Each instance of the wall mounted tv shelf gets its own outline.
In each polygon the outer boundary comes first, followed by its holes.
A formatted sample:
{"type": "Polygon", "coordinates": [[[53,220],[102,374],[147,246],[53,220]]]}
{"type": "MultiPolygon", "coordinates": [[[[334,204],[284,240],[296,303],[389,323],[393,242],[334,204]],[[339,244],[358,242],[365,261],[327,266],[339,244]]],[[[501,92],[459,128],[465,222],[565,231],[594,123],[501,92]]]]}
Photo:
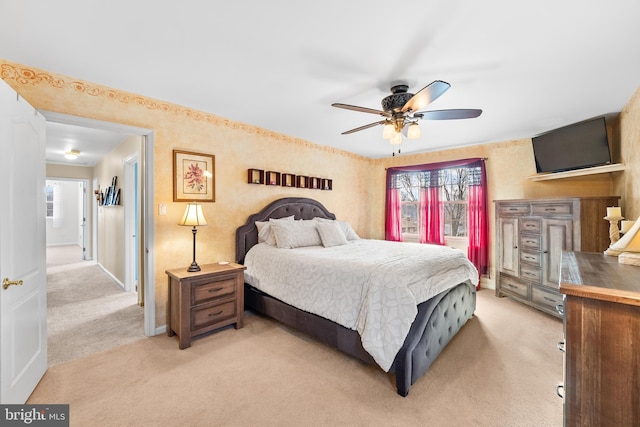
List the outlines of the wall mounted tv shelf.
{"type": "Polygon", "coordinates": [[[533,181],[538,181],[559,179],[583,176],[622,171],[626,168],[623,164],[617,163],[616,164],[612,164],[587,168],[561,172],[536,174],[527,178],[533,181]]]}

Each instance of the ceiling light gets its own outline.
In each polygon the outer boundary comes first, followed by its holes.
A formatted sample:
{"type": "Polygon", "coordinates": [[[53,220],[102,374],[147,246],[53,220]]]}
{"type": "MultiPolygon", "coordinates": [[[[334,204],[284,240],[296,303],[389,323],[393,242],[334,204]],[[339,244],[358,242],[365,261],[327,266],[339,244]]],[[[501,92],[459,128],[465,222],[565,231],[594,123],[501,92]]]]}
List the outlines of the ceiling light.
{"type": "Polygon", "coordinates": [[[408,126],[407,137],[409,139],[419,139],[421,135],[419,125],[416,123],[412,123],[408,126]]]}
{"type": "Polygon", "coordinates": [[[385,124],[383,131],[383,138],[386,139],[390,139],[394,136],[395,132],[395,129],[393,124],[389,122],[385,124]]]}
{"type": "Polygon", "coordinates": [[[401,144],[402,140],[401,137],[401,133],[397,133],[397,131],[394,136],[390,139],[390,144],[394,145],[398,145],[401,144]]]}
{"type": "Polygon", "coordinates": [[[77,159],[80,153],[78,150],[73,150],[69,151],[64,154],[65,158],[70,159],[68,160],[73,160],[77,159]]]}

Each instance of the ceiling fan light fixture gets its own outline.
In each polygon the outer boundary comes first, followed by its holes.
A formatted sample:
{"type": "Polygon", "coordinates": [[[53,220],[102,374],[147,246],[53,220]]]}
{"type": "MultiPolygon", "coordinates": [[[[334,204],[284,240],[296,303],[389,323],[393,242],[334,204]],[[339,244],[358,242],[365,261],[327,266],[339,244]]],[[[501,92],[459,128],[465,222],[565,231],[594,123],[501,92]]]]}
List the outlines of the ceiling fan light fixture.
{"type": "Polygon", "coordinates": [[[390,144],[393,145],[398,145],[402,143],[401,133],[397,133],[397,131],[390,140],[390,144]]]}
{"type": "Polygon", "coordinates": [[[411,140],[418,139],[420,138],[421,134],[420,128],[418,124],[416,123],[411,123],[408,127],[407,134],[407,138],[411,140]]]}
{"type": "Polygon", "coordinates": [[[67,152],[66,151],[64,155],[66,159],[73,160],[77,159],[80,153],[80,151],[76,150],[71,150],[67,152]]]}
{"type": "Polygon", "coordinates": [[[383,138],[385,139],[389,139],[393,138],[396,132],[395,131],[394,125],[391,123],[387,123],[384,125],[383,134],[383,138]]]}

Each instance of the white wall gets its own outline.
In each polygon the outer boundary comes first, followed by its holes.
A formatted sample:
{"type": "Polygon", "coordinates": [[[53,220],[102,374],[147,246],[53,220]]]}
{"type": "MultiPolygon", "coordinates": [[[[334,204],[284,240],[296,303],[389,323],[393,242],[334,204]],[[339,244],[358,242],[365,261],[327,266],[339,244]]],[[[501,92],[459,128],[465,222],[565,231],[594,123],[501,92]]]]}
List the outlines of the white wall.
{"type": "Polygon", "coordinates": [[[46,225],[46,240],[47,246],[72,245],[82,245],[82,238],[80,230],[82,206],[80,202],[82,199],[81,183],[77,181],[69,181],[47,180],[47,185],[53,185],[55,189],[53,194],[58,196],[59,200],[54,201],[54,218],[47,218],[46,225]]]}

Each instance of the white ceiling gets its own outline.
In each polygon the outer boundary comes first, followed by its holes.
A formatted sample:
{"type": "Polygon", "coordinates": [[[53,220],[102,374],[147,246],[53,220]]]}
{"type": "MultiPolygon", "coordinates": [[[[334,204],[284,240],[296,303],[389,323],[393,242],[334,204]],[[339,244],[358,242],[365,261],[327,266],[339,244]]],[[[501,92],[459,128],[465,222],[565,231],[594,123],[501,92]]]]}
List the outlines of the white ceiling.
{"type": "MultiPolygon", "coordinates": [[[[47,121],[46,136],[46,163],[55,164],[68,164],[78,166],[93,167],[107,154],[121,143],[128,135],[106,130],[90,127],[47,121]],[[64,157],[65,153],[74,150],[81,152],[76,160],[69,160],[64,157]]],[[[45,117],[49,116],[45,112],[45,117]]]]}
{"type": "Polygon", "coordinates": [[[31,66],[196,109],[373,158],[390,156],[393,148],[382,137],[382,126],[343,136],[341,132],[379,120],[380,116],[330,107],[333,101],[377,109],[394,81],[406,81],[414,93],[436,79],[448,81],[452,88],[426,109],[479,108],[484,112],[478,119],[421,122],[422,139],[402,142],[402,153],[439,150],[444,148],[530,137],[558,127],[600,115],[620,111],[640,84],[640,0],[544,0],[525,2],[508,0],[368,1],[325,0],[312,2],[285,0],[205,1],[131,0],[60,0],[53,2],[33,0],[0,0],[0,57],[31,66]]]}

